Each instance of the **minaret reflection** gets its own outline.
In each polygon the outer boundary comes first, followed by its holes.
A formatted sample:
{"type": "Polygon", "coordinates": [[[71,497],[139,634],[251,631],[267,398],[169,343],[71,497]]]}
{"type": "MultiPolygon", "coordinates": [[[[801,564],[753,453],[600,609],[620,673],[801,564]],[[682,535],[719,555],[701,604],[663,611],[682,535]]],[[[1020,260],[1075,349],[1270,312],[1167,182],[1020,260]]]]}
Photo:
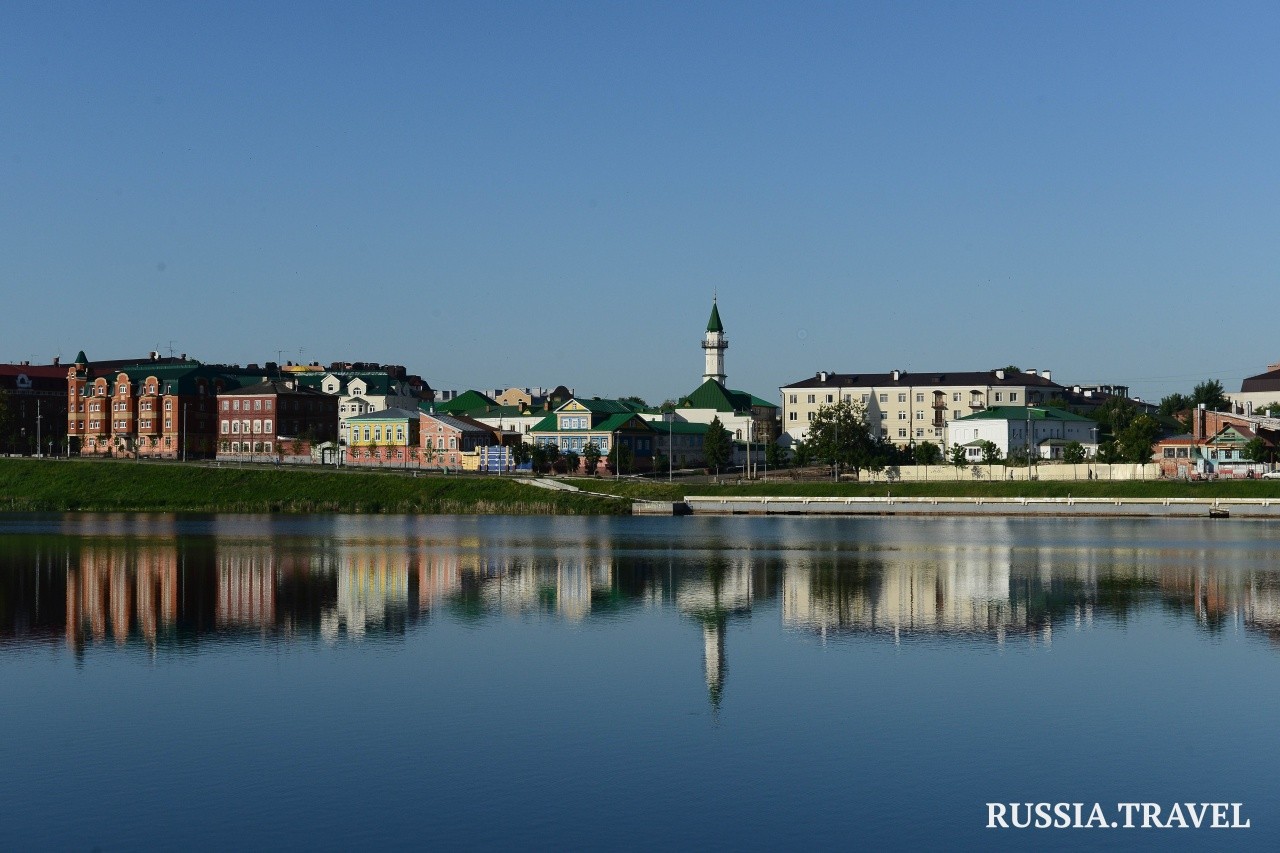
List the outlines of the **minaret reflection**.
{"type": "Polygon", "coordinates": [[[750,615],[754,597],[753,575],[749,558],[730,560],[717,553],[699,567],[701,571],[682,574],[675,592],[676,604],[681,613],[697,620],[702,624],[704,674],[710,702],[714,711],[720,710],[728,667],[725,646],[726,630],[730,617],[750,615]]]}

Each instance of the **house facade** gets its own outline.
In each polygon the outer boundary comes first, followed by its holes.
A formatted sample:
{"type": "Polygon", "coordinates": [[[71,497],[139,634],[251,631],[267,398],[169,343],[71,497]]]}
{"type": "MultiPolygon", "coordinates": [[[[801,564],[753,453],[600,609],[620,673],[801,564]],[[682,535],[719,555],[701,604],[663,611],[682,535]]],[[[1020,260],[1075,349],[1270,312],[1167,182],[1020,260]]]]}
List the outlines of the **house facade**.
{"type": "Polygon", "coordinates": [[[574,452],[581,458],[588,444],[594,444],[599,450],[603,461],[616,448],[621,448],[623,473],[629,473],[652,470],[659,435],[652,425],[641,416],[637,407],[620,400],[596,398],[582,399],[574,398],[562,404],[529,432],[534,444],[555,445],[561,453],[574,452]]]}
{"type": "Polygon", "coordinates": [[[944,438],[947,447],[965,446],[968,459],[976,461],[981,458],[983,442],[991,442],[1000,450],[1002,458],[1030,449],[1033,456],[1040,459],[1062,459],[1064,448],[1073,441],[1079,443],[1090,458],[1096,455],[1098,440],[1098,422],[1059,408],[1000,406],[948,421],[944,438]]]}
{"type": "Polygon", "coordinates": [[[419,467],[419,411],[392,407],[342,419],[340,423],[340,441],[345,443],[345,464],[379,467],[419,467]]]}
{"type": "Polygon", "coordinates": [[[499,444],[498,434],[490,427],[464,416],[440,414],[425,410],[419,413],[420,459],[421,467],[453,470],[479,468],[476,458],[478,448],[499,444]]]}
{"type": "Polygon", "coordinates": [[[58,455],[64,452],[68,417],[67,368],[56,359],[52,365],[31,365],[28,361],[17,364],[0,364],[0,403],[9,415],[0,424],[4,428],[0,435],[0,453],[58,455]]]}
{"type": "Polygon", "coordinates": [[[1280,364],[1268,365],[1267,372],[1243,379],[1240,392],[1226,394],[1232,405],[1233,413],[1246,415],[1261,414],[1266,407],[1273,403],[1280,404],[1280,364]]]}
{"type": "Polygon", "coordinates": [[[335,441],[338,436],[338,399],[311,388],[300,387],[296,379],[269,380],[218,394],[218,458],[236,460],[273,458],[294,461],[311,461],[312,448],[322,443],[335,441]]]}
{"type": "Polygon", "coordinates": [[[86,456],[110,456],[134,458],[212,458],[216,453],[217,425],[216,396],[253,380],[238,368],[172,359],[163,362],[153,353],[154,362],[106,368],[90,364],[82,351],[67,372],[67,435],[71,453],[86,456]]]}
{"type": "Polygon", "coordinates": [[[1052,381],[1051,371],[997,369],[992,371],[919,373],[898,370],[875,374],[857,374],[820,371],[812,377],[782,387],[782,443],[788,445],[807,437],[808,425],[821,407],[849,401],[863,406],[873,434],[903,447],[928,440],[938,445],[946,441],[946,423],[994,407],[1040,405],[1062,398],[1064,387],[1052,381]]]}

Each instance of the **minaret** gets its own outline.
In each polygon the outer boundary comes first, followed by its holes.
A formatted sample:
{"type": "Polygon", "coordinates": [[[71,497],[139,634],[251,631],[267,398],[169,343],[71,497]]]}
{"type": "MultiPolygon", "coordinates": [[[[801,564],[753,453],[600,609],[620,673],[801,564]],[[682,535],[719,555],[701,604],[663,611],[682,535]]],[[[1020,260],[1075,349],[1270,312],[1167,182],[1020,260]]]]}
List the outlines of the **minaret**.
{"type": "Polygon", "coordinates": [[[722,384],[727,380],[724,368],[724,356],[728,343],[718,311],[717,300],[713,296],[713,306],[702,345],[705,352],[705,371],[703,377],[703,382],[714,379],[722,384]]]}

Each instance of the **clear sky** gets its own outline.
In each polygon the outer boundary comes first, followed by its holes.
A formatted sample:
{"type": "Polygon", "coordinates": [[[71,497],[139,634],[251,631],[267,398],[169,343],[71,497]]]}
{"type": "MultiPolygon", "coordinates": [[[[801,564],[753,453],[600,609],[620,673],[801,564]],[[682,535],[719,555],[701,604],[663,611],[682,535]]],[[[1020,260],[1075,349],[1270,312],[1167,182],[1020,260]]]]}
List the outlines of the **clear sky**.
{"type": "Polygon", "coordinates": [[[372,360],[405,364],[439,389],[566,384],[583,393],[659,400],[689,392],[702,380],[701,337],[715,292],[726,328],[728,384],[776,400],[778,387],[825,370],[852,372],[1049,367],[1059,382],[1123,382],[1148,399],[1216,377],[1230,390],[1280,357],[1277,282],[1280,216],[1280,4],[1258,3],[469,2],[5,3],[0,10],[0,361],[123,357],[169,347],[207,361],[372,360]]]}

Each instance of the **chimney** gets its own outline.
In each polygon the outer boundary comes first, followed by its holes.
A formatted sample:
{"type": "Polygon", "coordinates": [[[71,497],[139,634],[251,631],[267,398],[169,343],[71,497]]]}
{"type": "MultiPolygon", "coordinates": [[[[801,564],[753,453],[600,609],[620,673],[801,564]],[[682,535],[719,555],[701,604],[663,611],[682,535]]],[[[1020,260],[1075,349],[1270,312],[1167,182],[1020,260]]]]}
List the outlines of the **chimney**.
{"type": "Polygon", "coordinates": [[[151,351],[149,354],[151,361],[157,361],[159,358],[159,351],[151,351]]]}
{"type": "Polygon", "coordinates": [[[53,360],[53,366],[60,366],[60,357],[55,357],[53,360]]]}
{"type": "Polygon", "coordinates": [[[896,369],[892,371],[892,378],[895,382],[899,381],[901,373],[899,370],[896,369]]]}
{"type": "Polygon", "coordinates": [[[1038,373],[1036,369],[1029,369],[1025,371],[1027,375],[1035,377],[1038,373]]]}
{"type": "Polygon", "coordinates": [[[997,380],[1005,380],[1005,371],[1002,369],[997,369],[995,373],[997,380]]]}
{"type": "Polygon", "coordinates": [[[1206,423],[1206,404],[1201,402],[1193,413],[1193,440],[1199,442],[1205,437],[1206,423]]]}
{"type": "Polygon", "coordinates": [[[818,376],[819,381],[825,383],[827,380],[827,372],[823,371],[819,371],[818,376]]]}
{"type": "Polygon", "coordinates": [[[1052,375],[1051,370],[1046,369],[1042,369],[1041,373],[1046,380],[1047,381],[1052,381],[1052,375]]]}

